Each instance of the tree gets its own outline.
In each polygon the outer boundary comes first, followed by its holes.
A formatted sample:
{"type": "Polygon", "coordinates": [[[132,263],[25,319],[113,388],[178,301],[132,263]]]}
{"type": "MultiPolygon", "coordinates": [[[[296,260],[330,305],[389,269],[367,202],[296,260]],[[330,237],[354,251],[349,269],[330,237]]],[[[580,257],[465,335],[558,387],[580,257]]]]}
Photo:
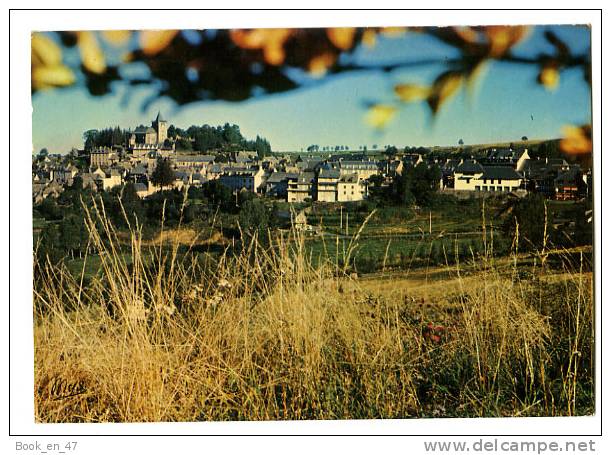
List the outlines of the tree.
{"type": "Polygon", "coordinates": [[[219,208],[221,211],[228,212],[234,212],[236,207],[235,203],[235,199],[230,188],[222,184],[217,180],[213,180],[207,182],[202,185],[202,193],[212,204],[215,208],[219,208]]]}
{"type": "MultiPolygon", "coordinates": [[[[251,236],[256,232],[263,234],[267,231],[270,223],[270,214],[264,203],[259,198],[251,198],[242,203],[238,218],[240,226],[245,234],[251,236]]],[[[265,240],[265,236],[260,234],[260,240],[265,240]]]]}
{"type": "Polygon", "coordinates": [[[523,141],[527,141],[528,139],[528,137],[526,136],[522,136],[521,140],[523,141]]]}
{"type": "Polygon", "coordinates": [[[190,140],[182,137],[176,141],[176,149],[182,151],[192,151],[192,145],[190,140]]]}
{"type": "Polygon", "coordinates": [[[167,158],[162,158],[158,158],[156,166],[151,177],[151,180],[154,185],[162,187],[161,188],[162,191],[165,186],[171,185],[175,179],[175,174],[172,168],[171,163],[167,158]]]}
{"type": "Polygon", "coordinates": [[[421,163],[416,166],[403,171],[402,175],[397,175],[393,184],[393,193],[397,202],[403,205],[409,205],[416,204],[422,206],[427,206],[432,202],[433,196],[439,187],[439,181],[441,174],[439,167],[435,165],[430,167],[423,163],[421,163]]]}
{"type": "Polygon", "coordinates": [[[464,141],[461,137],[461,139],[459,139],[458,143],[460,146],[464,145],[464,141]]]}
{"type": "Polygon", "coordinates": [[[39,151],[38,156],[38,160],[43,159],[48,156],[48,150],[47,148],[43,148],[39,151]]]}
{"type": "Polygon", "coordinates": [[[398,150],[396,146],[389,146],[385,149],[384,154],[389,158],[390,158],[394,156],[398,153],[398,150]]]}
{"type": "Polygon", "coordinates": [[[173,124],[169,126],[167,130],[167,134],[169,138],[175,139],[177,135],[176,127],[173,124]]]}
{"type": "Polygon", "coordinates": [[[546,202],[544,196],[538,193],[531,193],[527,196],[520,199],[518,198],[510,199],[503,210],[505,219],[503,223],[503,229],[507,236],[514,236],[517,222],[520,237],[519,246],[521,250],[537,249],[541,249],[543,245],[545,232],[549,236],[551,232],[551,217],[546,206],[546,202]]]}

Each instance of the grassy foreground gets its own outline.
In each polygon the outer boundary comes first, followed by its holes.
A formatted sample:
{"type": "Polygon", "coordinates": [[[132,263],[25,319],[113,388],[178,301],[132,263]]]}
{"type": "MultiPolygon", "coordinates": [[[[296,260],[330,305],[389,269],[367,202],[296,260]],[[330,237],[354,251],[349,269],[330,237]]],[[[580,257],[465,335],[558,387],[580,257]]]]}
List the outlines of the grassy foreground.
{"type": "MultiPolygon", "coordinates": [[[[262,246],[254,235],[241,253],[203,261],[190,254],[178,254],[178,245],[143,244],[138,226],[133,226],[127,253],[100,209],[88,214],[91,248],[103,271],[84,287],[82,277],[42,262],[34,264],[35,417],[38,422],[139,422],[221,420],[404,418],[415,417],[544,416],[593,414],[594,408],[594,374],[592,274],[587,271],[585,254],[571,255],[552,271],[546,264],[546,253],[525,259],[517,254],[502,261],[487,252],[466,263],[457,263],[422,274],[417,272],[367,278],[356,276],[338,262],[310,261],[303,237],[297,232],[271,239],[262,246]]],[[[358,243],[358,232],[346,252],[345,265],[358,243]]]]}

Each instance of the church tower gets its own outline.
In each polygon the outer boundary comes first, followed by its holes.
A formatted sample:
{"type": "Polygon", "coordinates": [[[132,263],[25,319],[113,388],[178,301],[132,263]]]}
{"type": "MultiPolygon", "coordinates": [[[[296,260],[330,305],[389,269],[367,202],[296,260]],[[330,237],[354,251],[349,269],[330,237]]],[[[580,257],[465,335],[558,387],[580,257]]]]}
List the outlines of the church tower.
{"type": "Polygon", "coordinates": [[[152,123],[152,125],[155,130],[157,134],[157,143],[162,145],[167,138],[167,126],[168,128],[167,122],[163,117],[159,110],[157,117],[152,123]]]}

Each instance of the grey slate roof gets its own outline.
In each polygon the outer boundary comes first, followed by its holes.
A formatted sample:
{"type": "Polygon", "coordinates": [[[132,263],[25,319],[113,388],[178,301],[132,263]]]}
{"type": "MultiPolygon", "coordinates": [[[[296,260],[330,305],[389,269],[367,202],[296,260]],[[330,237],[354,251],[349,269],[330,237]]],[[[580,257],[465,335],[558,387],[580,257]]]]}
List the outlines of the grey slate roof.
{"type": "Polygon", "coordinates": [[[136,128],[134,132],[142,134],[143,133],[156,133],[156,131],[151,127],[140,126],[136,128]]]}
{"type": "Polygon", "coordinates": [[[494,179],[513,180],[517,180],[522,178],[512,167],[508,166],[483,166],[483,174],[479,179],[494,179]]]}
{"type": "Polygon", "coordinates": [[[209,163],[214,161],[215,157],[214,155],[177,155],[175,158],[176,161],[181,161],[197,163],[209,163]]]}
{"type": "Polygon", "coordinates": [[[339,179],[340,175],[340,171],[337,169],[333,169],[321,168],[319,171],[318,176],[319,178],[334,179],[339,179]]]}
{"type": "Polygon", "coordinates": [[[467,160],[463,162],[463,163],[456,167],[455,172],[465,174],[473,174],[483,172],[483,168],[482,165],[473,160],[467,160]]]}
{"type": "Polygon", "coordinates": [[[293,179],[297,178],[297,174],[293,173],[277,172],[273,172],[275,173],[271,173],[267,180],[267,183],[279,183],[286,180],[293,178],[293,179]]]}

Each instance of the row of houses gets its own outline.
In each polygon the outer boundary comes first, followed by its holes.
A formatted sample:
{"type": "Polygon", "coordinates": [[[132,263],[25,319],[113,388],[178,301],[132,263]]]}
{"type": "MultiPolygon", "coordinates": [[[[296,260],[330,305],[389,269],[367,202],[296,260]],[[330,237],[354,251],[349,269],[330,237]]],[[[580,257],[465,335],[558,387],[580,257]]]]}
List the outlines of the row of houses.
{"type": "Polygon", "coordinates": [[[591,185],[591,173],[584,174],[578,165],[570,165],[563,159],[531,159],[527,150],[492,149],[481,159],[439,159],[411,153],[375,161],[364,155],[320,157],[272,156],[260,159],[255,152],[234,152],[229,162],[217,162],[218,156],[210,154],[182,154],[165,150],[153,143],[137,143],[136,147],[147,148],[147,153],[120,153],[110,148],[93,149],[89,154],[90,166],[88,170],[80,170],[74,165],[63,165],[46,161],[38,164],[33,176],[33,190],[35,201],[61,191],[61,185],[71,185],[75,177],[80,176],[84,188],[105,191],[128,182],[134,182],[139,197],[146,197],[161,189],[152,185],[151,176],[160,157],[169,160],[175,172],[173,187],[198,186],[215,179],[235,192],[248,191],[284,199],[290,202],[318,201],[323,202],[347,202],[365,200],[370,195],[370,187],[375,176],[377,185],[390,185],[395,178],[411,167],[421,164],[440,167],[441,175],[439,186],[442,190],[467,193],[515,193],[540,192],[551,198],[562,200],[578,199],[587,194],[591,185]]]}
{"type": "Polygon", "coordinates": [[[532,159],[529,155],[527,150],[517,152],[510,150],[498,151],[494,150],[483,159],[479,160],[449,160],[441,166],[442,174],[441,187],[457,191],[482,192],[513,192],[525,194],[529,192],[535,192],[543,194],[547,198],[559,200],[576,200],[587,196],[591,190],[592,180],[591,170],[584,172],[578,164],[569,164],[564,158],[554,158],[532,159]]]}

